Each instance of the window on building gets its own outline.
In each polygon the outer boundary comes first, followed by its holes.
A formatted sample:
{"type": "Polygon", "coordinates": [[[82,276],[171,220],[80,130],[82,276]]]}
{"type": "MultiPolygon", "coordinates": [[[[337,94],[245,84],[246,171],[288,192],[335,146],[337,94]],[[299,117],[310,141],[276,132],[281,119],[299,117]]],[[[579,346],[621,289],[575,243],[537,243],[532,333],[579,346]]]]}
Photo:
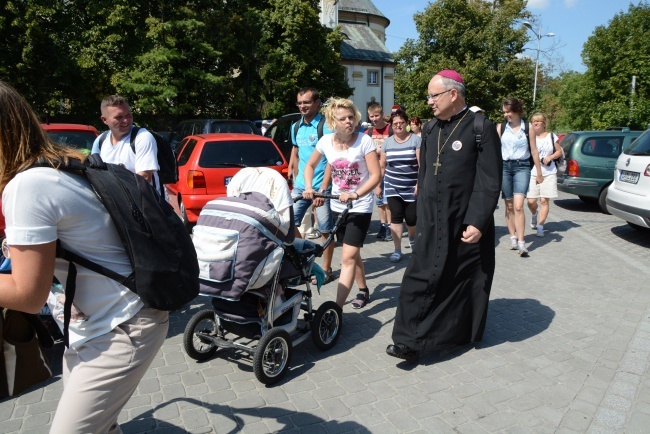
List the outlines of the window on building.
{"type": "Polygon", "coordinates": [[[343,77],[344,81],[347,82],[348,80],[348,69],[346,68],[344,68],[343,77]]]}
{"type": "Polygon", "coordinates": [[[367,78],[368,76],[367,84],[370,85],[378,85],[379,83],[379,71],[375,70],[370,70],[369,69],[367,78]]]}

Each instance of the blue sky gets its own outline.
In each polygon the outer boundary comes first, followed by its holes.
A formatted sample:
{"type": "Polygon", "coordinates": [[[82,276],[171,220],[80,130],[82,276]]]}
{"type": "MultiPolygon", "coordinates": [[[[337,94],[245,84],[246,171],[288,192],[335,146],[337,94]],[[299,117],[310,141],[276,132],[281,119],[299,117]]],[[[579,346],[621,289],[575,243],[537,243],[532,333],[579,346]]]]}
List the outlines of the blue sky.
{"type": "MultiPolygon", "coordinates": [[[[555,38],[546,37],[541,40],[541,51],[552,51],[552,60],[555,65],[554,73],[571,70],[582,72],[586,69],[582,62],[581,53],[584,44],[597,26],[606,25],[617,13],[628,11],[630,3],[637,5],[643,0],[528,0],[528,9],[539,18],[536,28],[541,23],[542,34],[555,33],[555,38]]],[[[407,38],[417,39],[417,35],[412,17],[414,13],[423,11],[431,1],[425,0],[409,0],[405,2],[390,0],[372,0],[375,5],[391,22],[388,28],[386,45],[393,51],[397,51],[407,38]]],[[[531,42],[526,46],[533,49],[523,53],[534,57],[537,46],[535,37],[531,34],[531,42]]],[[[540,58],[540,63],[545,62],[543,54],[540,58]]]]}

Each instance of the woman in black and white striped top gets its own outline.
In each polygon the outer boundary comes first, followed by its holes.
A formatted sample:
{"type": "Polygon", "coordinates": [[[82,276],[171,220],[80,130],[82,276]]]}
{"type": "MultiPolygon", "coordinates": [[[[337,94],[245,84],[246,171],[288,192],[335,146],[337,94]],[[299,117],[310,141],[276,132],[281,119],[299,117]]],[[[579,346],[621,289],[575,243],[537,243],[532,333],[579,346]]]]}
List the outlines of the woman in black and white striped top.
{"type": "Polygon", "coordinates": [[[419,165],[419,157],[421,142],[420,137],[407,131],[408,117],[403,110],[397,110],[391,114],[390,121],[394,134],[385,140],[381,151],[380,164],[385,185],[384,194],[388,201],[389,208],[391,212],[391,223],[390,227],[393,238],[395,250],[388,260],[392,262],[397,262],[402,258],[401,243],[404,221],[406,222],[410,244],[412,249],[416,222],[416,206],[417,184],[419,165]]]}

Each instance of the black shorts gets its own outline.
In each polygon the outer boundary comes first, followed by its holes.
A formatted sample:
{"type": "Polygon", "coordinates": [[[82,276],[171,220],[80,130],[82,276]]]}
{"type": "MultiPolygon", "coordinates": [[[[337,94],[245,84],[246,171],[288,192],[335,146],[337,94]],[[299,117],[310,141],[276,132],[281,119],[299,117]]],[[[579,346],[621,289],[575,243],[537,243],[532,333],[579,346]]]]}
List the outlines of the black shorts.
{"type": "Polygon", "coordinates": [[[389,207],[391,214],[391,223],[398,224],[402,224],[405,220],[407,225],[412,227],[416,226],[417,215],[416,208],[416,202],[407,202],[398,196],[391,196],[387,198],[389,207]]]}
{"type": "MultiPolygon", "coordinates": [[[[372,213],[349,213],[346,219],[339,229],[337,233],[343,233],[343,243],[352,246],[362,248],[364,241],[369,229],[372,218],[372,213]]],[[[340,214],[333,211],[332,214],[333,221],[336,222],[340,214]]]]}

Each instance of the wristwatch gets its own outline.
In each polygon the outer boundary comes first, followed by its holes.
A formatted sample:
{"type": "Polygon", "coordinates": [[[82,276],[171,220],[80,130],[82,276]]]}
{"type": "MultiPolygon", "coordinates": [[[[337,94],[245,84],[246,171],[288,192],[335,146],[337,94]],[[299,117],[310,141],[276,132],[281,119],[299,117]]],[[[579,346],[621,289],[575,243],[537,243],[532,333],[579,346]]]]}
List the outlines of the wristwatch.
{"type": "Polygon", "coordinates": [[[3,238],[2,240],[1,247],[3,256],[7,259],[10,259],[10,255],[9,246],[7,242],[7,238],[3,238]]]}

